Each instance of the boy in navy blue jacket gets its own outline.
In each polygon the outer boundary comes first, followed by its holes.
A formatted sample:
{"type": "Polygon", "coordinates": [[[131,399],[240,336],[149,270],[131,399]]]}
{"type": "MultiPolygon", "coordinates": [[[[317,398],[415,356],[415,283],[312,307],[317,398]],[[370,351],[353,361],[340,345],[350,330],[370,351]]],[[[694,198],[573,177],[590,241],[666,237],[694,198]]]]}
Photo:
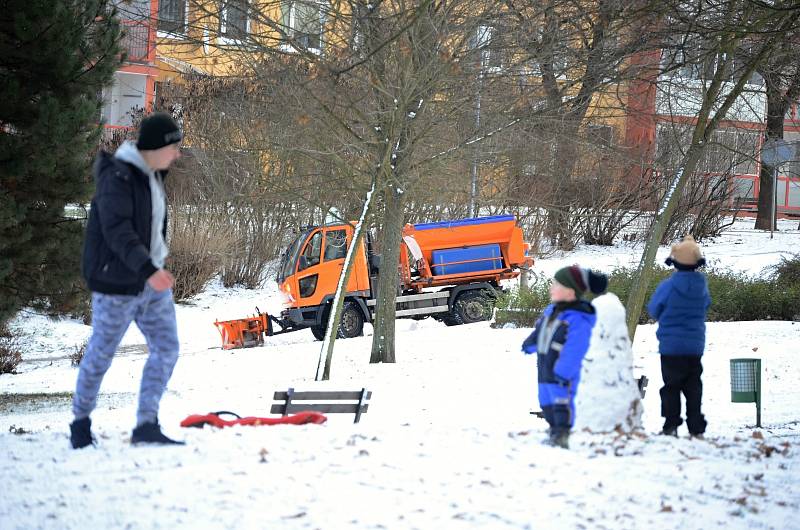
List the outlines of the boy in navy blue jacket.
{"type": "Polygon", "coordinates": [[[551,444],[567,449],[569,434],[575,418],[574,401],[580,379],[582,362],[588,350],[593,327],[596,321],[595,308],[582,297],[588,291],[597,294],[603,293],[607,285],[607,276],[574,265],[557,270],[550,288],[551,304],[546,307],[530,336],[523,342],[522,349],[526,354],[537,353],[538,397],[545,418],[549,425],[549,440],[551,444]]]}
{"type": "Polygon", "coordinates": [[[680,393],[684,394],[686,401],[686,419],[690,436],[702,438],[707,423],[701,411],[702,389],[701,375],[703,370],[701,360],[705,344],[705,316],[711,302],[705,275],[695,270],[705,264],[700,248],[691,236],[687,235],[681,242],[673,246],[666,263],[675,267],[676,271],[659,284],[647,306],[649,313],[658,323],[657,335],[661,357],[661,368],[664,385],[660,391],[664,421],[662,434],[677,436],[677,428],[682,424],[680,393]]]}

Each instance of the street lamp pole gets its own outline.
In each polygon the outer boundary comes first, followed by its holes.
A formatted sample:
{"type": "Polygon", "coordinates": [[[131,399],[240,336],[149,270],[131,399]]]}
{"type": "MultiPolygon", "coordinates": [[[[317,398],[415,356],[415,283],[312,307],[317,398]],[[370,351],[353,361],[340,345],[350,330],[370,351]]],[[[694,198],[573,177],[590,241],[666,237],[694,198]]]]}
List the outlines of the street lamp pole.
{"type": "Polygon", "coordinates": [[[777,189],[778,175],[781,164],[778,161],[773,168],[773,196],[772,201],[771,224],[770,239],[773,239],[776,225],[777,211],[777,189]]]}

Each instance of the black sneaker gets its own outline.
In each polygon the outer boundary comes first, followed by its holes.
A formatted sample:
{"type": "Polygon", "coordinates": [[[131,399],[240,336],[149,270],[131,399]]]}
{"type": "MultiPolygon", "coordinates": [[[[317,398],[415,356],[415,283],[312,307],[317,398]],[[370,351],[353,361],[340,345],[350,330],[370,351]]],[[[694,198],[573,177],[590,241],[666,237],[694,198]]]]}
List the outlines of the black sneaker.
{"type": "Polygon", "coordinates": [[[172,445],[185,445],[185,442],[171,439],[163,434],[158,423],[156,422],[149,422],[138,426],[132,431],[131,442],[133,444],[147,443],[151,444],[172,445]]]}
{"type": "Polygon", "coordinates": [[[89,417],[75,420],[70,424],[70,439],[73,449],[80,449],[95,444],[95,439],[91,432],[91,421],[89,417]]]}
{"type": "Polygon", "coordinates": [[[667,436],[678,437],[677,431],[677,427],[667,427],[663,428],[660,434],[663,435],[667,436]]]}

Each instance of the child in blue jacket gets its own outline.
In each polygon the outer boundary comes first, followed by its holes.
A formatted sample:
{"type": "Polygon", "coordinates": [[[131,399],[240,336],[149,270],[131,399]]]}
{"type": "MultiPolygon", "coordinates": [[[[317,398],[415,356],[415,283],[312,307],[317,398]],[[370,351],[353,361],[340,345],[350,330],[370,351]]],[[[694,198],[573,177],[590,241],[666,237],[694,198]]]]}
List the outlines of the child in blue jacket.
{"type": "Polygon", "coordinates": [[[557,270],[550,288],[551,304],[546,307],[530,336],[523,342],[522,349],[526,354],[537,353],[538,397],[544,416],[549,425],[549,440],[551,444],[567,449],[569,434],[575,418],[574,401],[580,379],[582,361],[588,350],[593,327],[596,321],[595,308],[582,296],[588,291],[597,294],[603,293],[607,285],[607,276],[574,265],[557,270]]]}
{"type": "Polygon", "coordinates": [[[649,313],[658,323],[657,335],[661,357],[661,368],[664,385],[660,391],[662,415],[665,419],[661,434],[677,436],[677,429],[681,424],[681,391],[686,398],[686,419],[689,432],[692,437],[703,437],[707,423],[701,411],[702,389],[701,375],[703,370],[701,360],[705,344],[705,316],[711,302],[705,275],[697,271],[705,262],[699,247],[691,236],[687,235],[681,242],[673,246],[666,263],[675,267],[676,271],[658,285],[647,307],[649,313]]]}

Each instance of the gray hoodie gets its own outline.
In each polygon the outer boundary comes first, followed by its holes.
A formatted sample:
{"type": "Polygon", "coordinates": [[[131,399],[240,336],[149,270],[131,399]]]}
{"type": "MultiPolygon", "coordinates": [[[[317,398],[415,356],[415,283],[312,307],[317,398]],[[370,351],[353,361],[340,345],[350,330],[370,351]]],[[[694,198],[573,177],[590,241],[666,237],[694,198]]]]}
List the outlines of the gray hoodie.
{"type": "Polygon", "coordinates": [[[162,176],[159,172],[150,168],[142,157],[134,142],[128,139],[115,152],[115,158],[134,165],[147,175],[148,174],[151,193],[152,213],[152,220],[150,250],[150,256],[154,266],[162,269],[169,251],[163,236],[163,229],[166,212],[166,199],[162,176]]]}

